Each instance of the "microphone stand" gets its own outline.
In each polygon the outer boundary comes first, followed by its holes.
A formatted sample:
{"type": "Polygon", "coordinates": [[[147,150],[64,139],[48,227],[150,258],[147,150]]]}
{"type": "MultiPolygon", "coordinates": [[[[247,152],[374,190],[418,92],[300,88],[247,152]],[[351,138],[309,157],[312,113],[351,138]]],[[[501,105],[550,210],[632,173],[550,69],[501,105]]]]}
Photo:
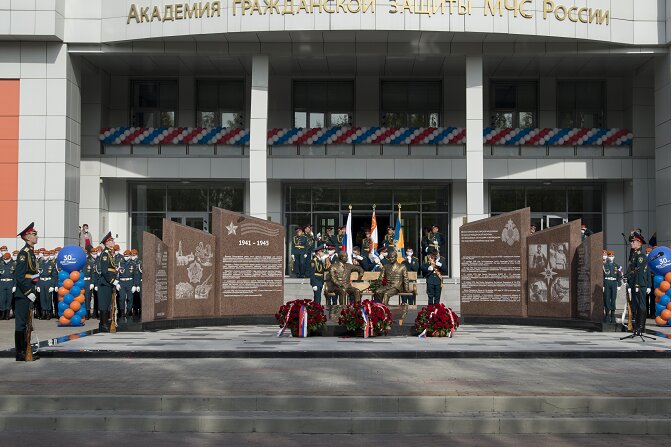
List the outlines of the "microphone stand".
{"type": "MultiPolygon", "coordinates": [[[[620,340],[628,339],[638,337],[640,337],[642,342],[645,342],[645,338],[656,340],[656,338],[652,336],[642,334],[637,332],[636,321],[633,325],[633,330],[632,334],[620,338],[620,340]]],[[[626,278],[632,275],[640,270],[642,266],[640,266],[624,274],[623,277],[626,278]]],[[[626,291],[626,300],[629,300],[629,292],[630,288],[628,284],[626,291]]],[[[651,261],[663,256],[663,252],[659,252],[651,261]]],[[[628,315],[628,318],[632,318],[632,315],[628,315]]],[[[630,308],[633,308],[632,302],[630,308]]],[[[643,265],[648,265],[649,261],[647,263],[643,265]]],[[[641,308],[637,313],[641,312],[641,308]]],[[[644,310],[646,312],[646,306],[644,310]]]]}

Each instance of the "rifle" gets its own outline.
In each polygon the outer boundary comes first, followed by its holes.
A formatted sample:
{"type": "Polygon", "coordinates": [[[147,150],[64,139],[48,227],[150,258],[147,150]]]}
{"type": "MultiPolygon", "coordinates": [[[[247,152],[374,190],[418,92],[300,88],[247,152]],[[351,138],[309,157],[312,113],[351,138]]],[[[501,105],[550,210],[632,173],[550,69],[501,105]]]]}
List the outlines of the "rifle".
{"type": "MultiPolygon", "coordinates": [[[[627,318],[628,318],[627,327],[628,331],[633,331],[632,316],[631,299],[630,297],[629,288],[626,283],[626,296],[627,318]]],[[[625,308],[622,317],[622,323],[624,323],[625,315],[625,308]]]]}
{"type": "Polygon", "coordinates": [[[29,311],[27,320],[26,324],[25,335],[25,362],[30,362],[34,361],[33,356],[31,341],[33,326],[32,328],[33,312],[33,307],[32,302],[29,306],[29,311]]]}
{"type": "Polygon", "coordinates": [[[116,314],[116,306],[117,292],[116,287],[112,286],[112,290],[111,311],[111,317],[110,328],[109,332],[112,333],[116,333],[117,331],[116,314]]]}

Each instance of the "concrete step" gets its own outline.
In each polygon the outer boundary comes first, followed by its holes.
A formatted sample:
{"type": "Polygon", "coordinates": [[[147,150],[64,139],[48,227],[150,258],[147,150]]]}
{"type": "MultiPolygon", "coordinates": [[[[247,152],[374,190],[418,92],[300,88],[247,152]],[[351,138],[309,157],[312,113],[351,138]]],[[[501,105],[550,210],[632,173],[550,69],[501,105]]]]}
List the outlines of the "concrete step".
{"type": "Polygon", "coordinates": [[[313,415],[308,412],[211,412],[171,413],[162,412],[98,411],[27,412],[23,413],[0,412],[0,431],[47,431],[70,432],[105,431],[233,433],[313,433],[332,434],[411,433],[434,434],[442,433],[481,434],[610,434],[670,435],[670,417],[643,415],[616,416],[595,414],[589,415],[558,415],[552,416],[536,413],[520,413],[480,412],[436,415],[408,413],[348,412],[325,412],[313,415]]]}
{"type": "Polygon", "coordinates": [[[621,434],[670,435],[670,406],[668,397],[534,396],[300,396],[294,395],[205,397],[182,395],[120,395],[50,396],[0,395],[0,431],[41,431],[78,432],[101,431],[236,433],[256,433],[389,434],[393,433],[530,434],[621,434]]]}
{"type": "Polygon", "coordinates": [[[533,413],[552,416],[657,416],[670,418],[670,397],[612,397],[590,396],[299,396],[295,395],[227,396],[208,397],[181,395],[52,395],[5,395],[0,397],[0,411],[5,414],[34,412],[93,411],[174,413],[255,411],[262,412],[306,412],[312,414],[324,412],[348,412],[352,413],[373,412],[384,414],[452,415],[462,413],[533,413]]]}

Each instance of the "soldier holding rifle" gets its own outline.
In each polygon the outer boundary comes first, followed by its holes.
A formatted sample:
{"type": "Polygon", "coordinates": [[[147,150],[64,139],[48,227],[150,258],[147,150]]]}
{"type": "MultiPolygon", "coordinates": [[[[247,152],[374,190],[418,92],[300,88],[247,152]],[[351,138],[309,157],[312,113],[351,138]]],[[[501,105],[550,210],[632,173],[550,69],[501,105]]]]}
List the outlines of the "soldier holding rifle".
{"type": "Polygon", "coordinates": [[[26,243],[17,256],[15,272],[14,270],[16,289],[14,293],[15,307],[15,337],[16,361],[36,361],[39,357],[33,355],[30,343],[32,328],[32,310],[36,297],[36,282],[39,275],[34,250],[34,246],[38,241],[37,231],[34,227],[33,222],[17,235],[26,243]]]}
{"type": "Polygon", "coordinates": [[[100,267],[99,304],[100,320],[98,329],[102,332],[110,332],[111,328],[107,321],[111,319],[111,324],[113,328],[116,326],[114,310],[111,311],[113,295],[113,290],[120,291],[121,285],[117,277],[117,262],[115,258],[114,249],[115,243],[110,231],[106,235],[100,243],[106,247],[101,256],[100,267]]]}

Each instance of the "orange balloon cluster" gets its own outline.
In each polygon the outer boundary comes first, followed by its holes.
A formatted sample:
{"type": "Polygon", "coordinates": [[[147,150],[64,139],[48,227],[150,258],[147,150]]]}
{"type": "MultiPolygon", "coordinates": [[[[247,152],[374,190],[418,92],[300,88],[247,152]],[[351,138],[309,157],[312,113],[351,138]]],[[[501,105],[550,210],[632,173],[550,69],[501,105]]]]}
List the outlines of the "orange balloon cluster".
{"type": "MultiPolygon", "coordinates": [[[[663,296],[665,296],[667,292],[671,286],[672,278],[671,272],[667,272],[664,277],[664,279],[654,291],[655,299],[655,303],[658,304],[663,296]]],[[[668,302],[665,309],[661,311],[660,315],[656,316],[655,323],[659,326],[666,326],[668,322],[672,316],[672,302],[668,302]]]]}
{"type": "MultiPolygon", "coordinates": [[[[82,288],[79,295],[76,296],[67,309],[63,310],[63,314],[59,319],[59,324],[64,325],[68,325],[71,323],[71,319],[82,306],[85,302],[85,290],[82,288]]],[[[64,297],[68,294],[74,285],[80,278],[80,272],[74,271],[70,273],[69,278],[63,281],[63,286],[59,288],[58,292],[59,298],[59,302],[63,301],[64,297]]],[[[85,318],[81,318],[81,322],[85,323],[85,318]]]]}

